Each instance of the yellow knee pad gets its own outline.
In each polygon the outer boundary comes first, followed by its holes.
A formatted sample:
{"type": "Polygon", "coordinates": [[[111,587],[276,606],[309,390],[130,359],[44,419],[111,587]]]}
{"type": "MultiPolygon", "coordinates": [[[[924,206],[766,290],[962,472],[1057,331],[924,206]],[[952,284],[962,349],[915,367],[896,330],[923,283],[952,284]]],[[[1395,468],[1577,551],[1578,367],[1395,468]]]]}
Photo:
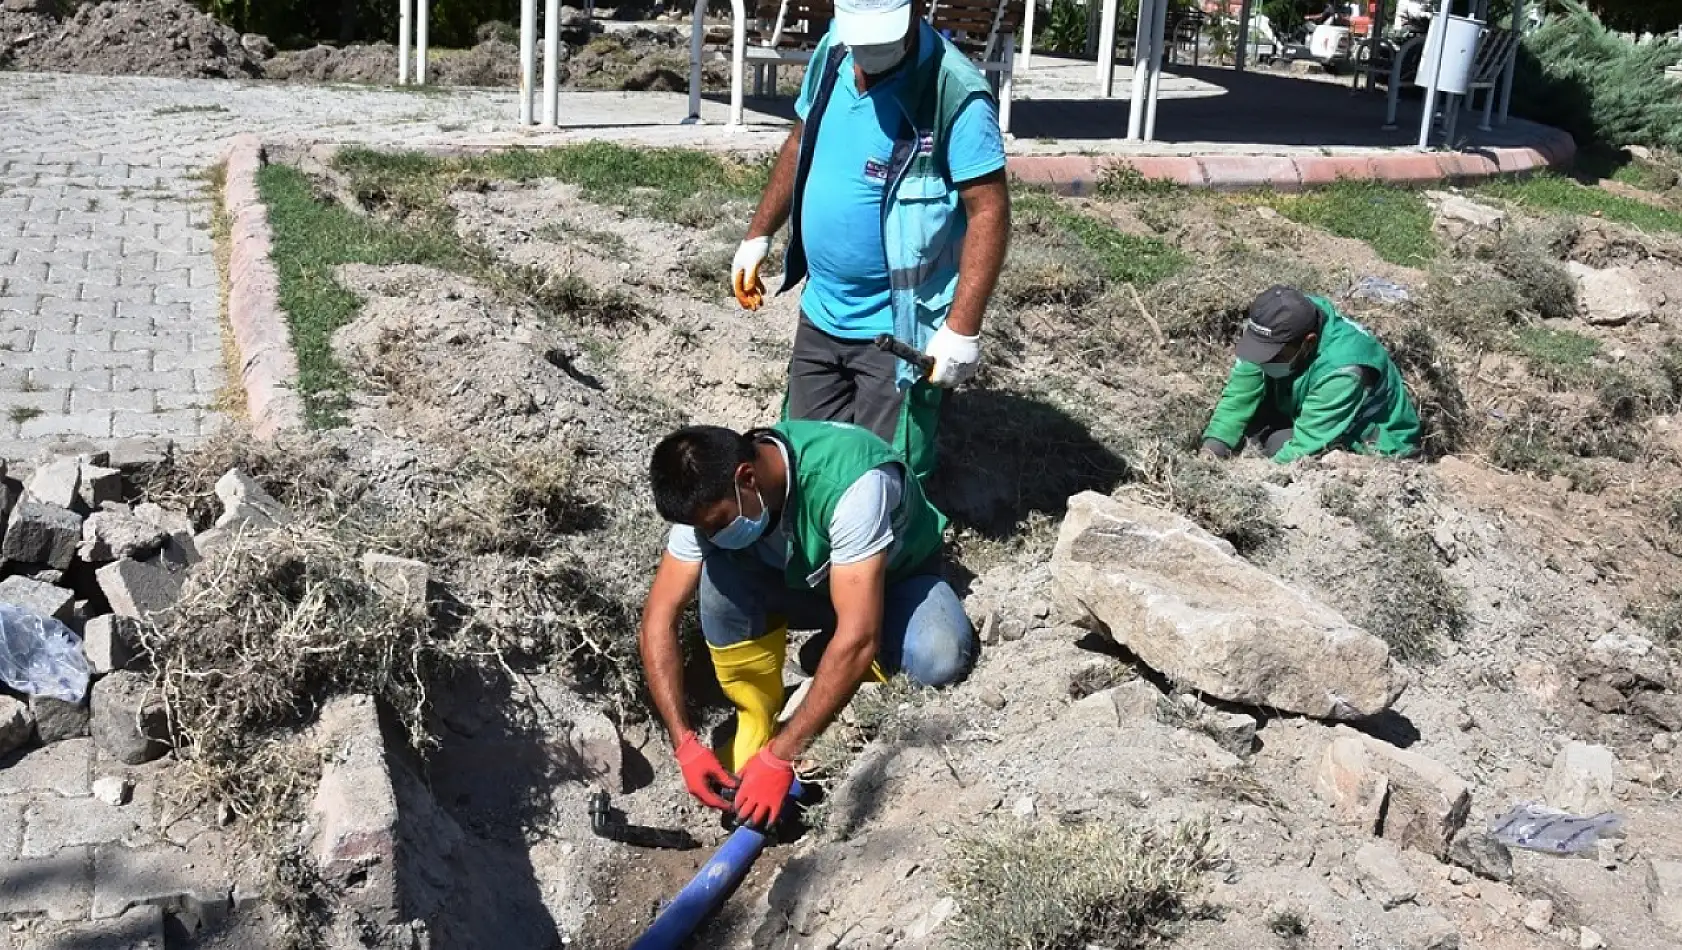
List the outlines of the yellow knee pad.
{"type": "Polygon", "coordinates": [[[776,624],[773,629],[756,639],[723,647],[708,646],[721,689],[736,708],[738,715],[735,735],[728,755],[721,755],[722,765],[737,773],[771,738],[784,698],[782,675],[787,643],[787,624],[776,624]]]}

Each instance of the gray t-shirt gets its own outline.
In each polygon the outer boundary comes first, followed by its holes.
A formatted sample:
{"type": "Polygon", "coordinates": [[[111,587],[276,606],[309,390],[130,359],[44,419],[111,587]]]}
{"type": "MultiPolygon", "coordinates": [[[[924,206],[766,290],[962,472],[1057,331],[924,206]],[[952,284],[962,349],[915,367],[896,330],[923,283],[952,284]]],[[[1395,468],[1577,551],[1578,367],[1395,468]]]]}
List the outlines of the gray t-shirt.
{"type": "MultiPolygon", "coordinates": [[[[839,565],[857,563],[885,550],[892,556],[897,549],[906,514],[901,509],[904,473],[900,465],[889,463],[868,471],[850,486],[839,501],[830,523],[831,563],[839,565]]],[[[673,525],[668,536],[667,552],[677,560],[693,563],[701,561],[714,545],[691,525],[673,525]]],[[[753,550],[765,564],[780,571],[786,566],[788,541],[783,519],[756,543],[753,550]]],[[[789,460],[786,447],[777,442],[786,466],[789,460]]]]}

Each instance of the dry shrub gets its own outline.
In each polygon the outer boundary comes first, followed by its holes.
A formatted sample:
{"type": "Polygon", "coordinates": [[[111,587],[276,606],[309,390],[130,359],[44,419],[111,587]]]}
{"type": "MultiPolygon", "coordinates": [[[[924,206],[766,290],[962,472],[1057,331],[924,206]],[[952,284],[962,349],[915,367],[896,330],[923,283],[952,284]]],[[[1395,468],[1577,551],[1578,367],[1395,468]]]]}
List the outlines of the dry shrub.
{"type": "Polygon", "coordinates": [[[1577,282],[1559,263],[1555,255],[1552,236],[1538,231],[1520,231],[1502,235],[1489,251],[1489,257],[1497,272],[1510,280],[1531,311],[1546,319],[1570,319],[1578,314],[1577,282]]]}
{"type": "Polygon", "coordinates": [[[1163,480],[1161,490],[1166,493],[1168,504],[1214,535],[1224,538],[1242,555],[1252,556],[1263,552],[1282,532],[1276,510],[1261,483],[1234,474],[1227,465],[1198,458],[1187,458],[1174,465],[1163,480]]]}
{"type": "Polygon", "coordinates": [[[1040,305],[1082,306],[1096,300],[1104,290],[1100,265],[1095,256],[1077,241],[1066,235],[1048,232],[1035,233],[1031,225],[1024,228],[1033,238],[1025,241],[1018,238],[999,278],[997,293],[999,300],[1008,307],[1015,308],[1040,305]]]}
{"type": "Polygon", "coordinates": [[[1455,365],[1423,322],[1409,322],[1399,334],[1385,334],[1386,347],[1401,373],[1420,417],[1422,429],[1422,451],[1425,457],[1434,459],[1455,453],[1469,445],[1475,434],[1478,420],[1472,411],[1460,383],[1455,365]]]}
{"type": "Polygon", "coordinates": [[[1116,948],[1143,947],[1173,935],[1177,924],[1196,909],[1190,903],[1203,873],[1217,866],[1222,856],[1206,822],[1187,821],[1166,829],[1115,826],[1097,823],[1002,828],[957,842],[946,884],[962,909],[954,928],[959,945],[970,950],[1063,950],[1093,945],[1116,948]]]}
{"type": "Polygon", "coordinates": [[[256,441],[248,431],[230,427],[186,452],[178,452],[168,463],[138,478],[143,498],[188,515],[198,531],[210,527],[222,509],[214,491],[215,482],[231,469],[238,469],[253,477],[269,493],[291,509],[318,511],[329,515],[349,509],[363,497],[367,486],[348,470],[345,449],[313,438],[287,437],[268,442],[256,441]]]}
{"type": "Polygon", "coordinates": [[[1431,327],[1440,329],[1458,340],[1480,346],[1492,345],[1522,320],[1528,305],[1526,297],[1514,282],[1481,266],[1461,264],[1433,268],[1428,277],[1421,309],[1423,318],[1431,327]]]}
{"type": "Polygon", "coordinates": [[[1291,285],[1307,293],[1323,293],[1325,278],[1317,270],[1297,260],[1250,253],[1238,253],[1201,264],[1154,286],[1145,300],[1169,338],[1227,346],[1237,334],[1251,303],[1263,291],[1276,284],[1291,285]]]}

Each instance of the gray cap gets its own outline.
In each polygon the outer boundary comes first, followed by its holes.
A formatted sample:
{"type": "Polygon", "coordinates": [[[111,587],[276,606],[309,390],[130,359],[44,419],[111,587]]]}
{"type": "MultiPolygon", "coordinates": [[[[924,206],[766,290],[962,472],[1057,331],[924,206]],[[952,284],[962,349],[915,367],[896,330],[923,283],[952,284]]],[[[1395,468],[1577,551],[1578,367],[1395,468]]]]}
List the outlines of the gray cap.
{"type": "Polygon", "coordinates": [[[1238,359],[1258,364],[1270,362],[1288,345],[1318,331],[1322,318],[1317,306],[1297,289],[1277,284],[1260,294],[1250,306],[1236,350],[1238,359]]]}

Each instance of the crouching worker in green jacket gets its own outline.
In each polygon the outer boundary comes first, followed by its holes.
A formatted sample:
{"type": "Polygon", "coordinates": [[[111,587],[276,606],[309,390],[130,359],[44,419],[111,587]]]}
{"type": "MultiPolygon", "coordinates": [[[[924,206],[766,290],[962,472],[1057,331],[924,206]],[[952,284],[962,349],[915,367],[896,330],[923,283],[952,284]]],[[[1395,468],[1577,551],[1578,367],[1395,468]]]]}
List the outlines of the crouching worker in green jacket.
{"type": "Polygon", "coordinates": [[[1382,345],[1367,329],[1343,316],[1330,302],[1285,286],[1274,286],[1258,296],[1251,306],[1236,348],[1237,360],[1203,436],[1203,453],[1218,458],[1230,458],[1248,439],[1252,448],[1281,463],[1335,449],[1374,455],[1405,457],[1419,450],[1420,423],[1397,368],[1382,345]]]}

